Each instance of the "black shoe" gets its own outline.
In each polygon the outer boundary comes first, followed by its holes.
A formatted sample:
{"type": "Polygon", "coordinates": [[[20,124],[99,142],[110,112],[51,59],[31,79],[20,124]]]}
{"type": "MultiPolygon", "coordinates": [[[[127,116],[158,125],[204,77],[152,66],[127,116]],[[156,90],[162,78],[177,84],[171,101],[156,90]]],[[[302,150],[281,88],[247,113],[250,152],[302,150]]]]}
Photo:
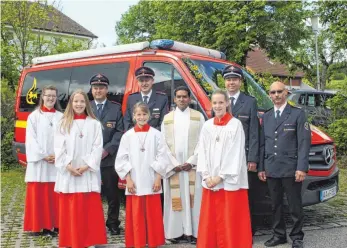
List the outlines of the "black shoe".
{"type": "Polygon", "coordinates": [[[108,227],[108,229],[111,235],[120,235],[120,228],[118,227],[108,227]]]}
{"type": "Polygon", "coordinates": [[[54,228],[53,231],[54,232],[58,234],[59,234],[59,228],[54,228]]]}
{"type": "Polygon", "coordinates": [[[197,244],[197,239],[195,237],[191,236],[191,240],[190,243],[194,245],[195,244],[197,244]]]}
{"type": "Polygon", "coordinates": [[[303,244],[303,240],[294,240],[292,246],[292,248],[303,248],[304,247],[303,244]]]}
{"type": "Polygon", "coordinates": [[[52,231],[47,229],[43,229],[42,234],[42,236],[47,237],[57,237],[58,236],[57,233],[53,232],[52,231]]]}
{"type": "Polygon", "coordinates": [[[274,236],[263,244],[268,247],[273,247],[278,245],[287,243],[287,239],[285,238],[279,238],[275,236],[274,236]]]}
{"type": "Polygon", "coordinates": [[[166,239],[170,242],[172,243],[170,244],[177,244],[181,241],[180,240],[179,238],[173,238],[171,239],[166,239]]]}

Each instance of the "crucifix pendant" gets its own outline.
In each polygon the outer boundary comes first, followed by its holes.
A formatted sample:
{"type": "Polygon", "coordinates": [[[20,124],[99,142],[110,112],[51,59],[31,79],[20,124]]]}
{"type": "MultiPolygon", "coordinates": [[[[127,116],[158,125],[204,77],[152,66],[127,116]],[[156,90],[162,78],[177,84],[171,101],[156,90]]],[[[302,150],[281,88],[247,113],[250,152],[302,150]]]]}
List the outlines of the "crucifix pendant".
{"type": "Polygon", "coordinates": [[[80,138],[84,138],[82,137],[84,136],[81,132],[79,136],[80,138]]]}
{"type": "Polygon", "coordinates": [[[140,152],[142,152],[146,151],[145,150],[144,146],[143,148],[142,146],[140,150],[142,151],[140,152]]]}
{"type": "Polygon", "coordinates": [[[219,142],[220,139],[218,135],[216,138],[217,143],[218,142],[219,142]]]}

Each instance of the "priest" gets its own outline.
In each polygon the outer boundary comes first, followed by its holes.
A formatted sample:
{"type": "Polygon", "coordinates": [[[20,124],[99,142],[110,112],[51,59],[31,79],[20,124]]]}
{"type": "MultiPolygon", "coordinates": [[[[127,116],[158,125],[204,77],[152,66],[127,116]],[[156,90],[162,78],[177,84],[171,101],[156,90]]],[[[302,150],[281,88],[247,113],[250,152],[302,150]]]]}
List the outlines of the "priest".
{"type": "Polygon", "coordinates": [[[174,90],[174,101],[177,106],[175,110],[165,115],[164,120],[161,126],[161,130],[165,137],[166,142],[170,150],[169,155],[172,164],[167,170],[167,174],[164,180],[164,220],[165,238],[172,243],[178,243],[181,239],[185,239],[190,243],[195,244],[198,231],[198,222],[199,218],[202,189],[200,176],[196,174],[197,154],[194,152],[198,142],[200,132],[205,121],[203,115],[199,112],[190,108],[191,96],[190,91],[187,87],[181,86],[174,90]]]}

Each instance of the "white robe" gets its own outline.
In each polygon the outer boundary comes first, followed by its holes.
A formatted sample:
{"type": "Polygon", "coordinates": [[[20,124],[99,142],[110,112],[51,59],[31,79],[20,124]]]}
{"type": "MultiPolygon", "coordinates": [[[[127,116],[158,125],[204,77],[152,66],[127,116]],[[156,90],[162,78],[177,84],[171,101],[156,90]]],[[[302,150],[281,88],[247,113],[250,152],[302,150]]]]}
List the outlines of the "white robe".
{"type": "MultiPolygon", "coordinates": [[[[133,180],[136,187],[136,191],[135,195],[140,196],[145,195],[160,194],[162,190],[154,193],[152,189],[155,179],[157,173],[164,177],[166,172],[166,169],[170,162],[168,156],[167,146],[166,146],[164,137],[157,129],[150,127],[149,132],[135,132],[134,127],[125,133],[122,137],[115,162],[115,169],[121,179],[125,179],[128,172],[130,171],[132,180],[133,180]],[[141,152],[141,144],[144,141],[145,152],[141,152]]],[[[125,195],[133,195],[129,193],[126,188],[125,195]]]]}
{"type": "Polygon", "coordinates": [[[211,189],[207,187],[205,181],[202,182],[203,187],[210,190],[214,190],[223,189],[229,191],[235,191],[241,189],[248,189],[248,181],[245,150],[244,148],[245,144],[245,138],[243,128],[241,123],[237,118],[233,118],[224,126],[214,125],[214,119],[210,119],[205,123],[201,132],[199,145],[198,156],[197,171],[201,173],[203,180],[211,176],[220,176],[225,179],[213,188],[211,189]],[[219,134],[219,142],[215,141],[219,134]]]}
{"type": "Polygon", "coordinates": [[[54,131],[57,125],[63,114],[57,110],[55,113],[48,112],[44,112],[36,109],[29,115],[27,120],[26,135],[26,140],[25,144],[26,152],[27,164],[25,178],[25,182],[55,182],[57,173],[55,166],[42,159],[50,155],[54,155],[54,131]],[[53,126],[50,126],[50,121],[52,121],[53,126]]]}
{"type": "MultiPolygon", "coordinates": [[[[169,180],[164,178],[164,226],[166,239],[170,239],[179,237],[185,234],[185,235],[197,237],[198,231],[200,208],[202,192],[201,177],[198,172],[196,176],[194,199],[194,205],[192,209],[190,206],[189,179],[189,173],[183,171],[179,173],[180,195],[182,202],[183,211],[173,211],[172,206],[171,193],[169,180]]],[[[173,168],[184,163],[189,163],[195,165],[197,164],[197,154],[188,157],[188,134],[190,123],[190,109],[188,108],[183,112],[177,108],[176,109],[174,115],[174,122],[175,156],[169,151],[169,155],[172,165],[167,170],[167,175],[168,177],[174,174],[173,168]]],[[[202,113],[200,117],[199,134],[205,121],[202,113]]],[[[165,126],[163,122],[161,126],[161,130],[165,138],[165,126]]]]}
{"type": "Polygon", "coordinates": [[[103,146],[103,142],[101,125],[99,121],[89,117],[85,119],[80,119],[74,120],[70,133],[63,134],[59,124],[55,132],[54,148],[56,159],[56,166],[58,170],[55,188],[56,192],[66,193],[89,192],[99,192],[100,194],[101,188],[100,165],[103,146]],[[73,176],[66,168],[70,162],[74,168],[76,168],[87,165],[91,168],[85,172],[80,176],[73,176]],[[82,128],[83,138],[79,138],[80,132],[79,128],[82,128]]]}

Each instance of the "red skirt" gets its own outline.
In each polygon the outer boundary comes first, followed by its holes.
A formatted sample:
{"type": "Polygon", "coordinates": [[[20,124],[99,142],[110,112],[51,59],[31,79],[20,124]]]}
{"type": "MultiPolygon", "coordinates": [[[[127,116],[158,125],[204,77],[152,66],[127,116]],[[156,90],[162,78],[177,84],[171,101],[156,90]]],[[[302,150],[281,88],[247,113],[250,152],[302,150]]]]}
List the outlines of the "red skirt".
{"type": "Polygon", "coordinates": [[[131,195],[127,195],[126,202],[126,211],[125,234],[125,241],[126,247],[145,247],[147,243],[149,247],[156,247],[165,244],[164,229],[160,194],[156,194],[152,195],[139,196],[131,195]]]}
{"type": "Polygon", "coordinates": [[[199,225],[197,244],[198,248],[252,248],[252,239],[250,215],[248,201],[248,194],[247,190],[243,189],[236,191],[226,191],[224,190],[214,191],[203,188],[202,202],[201,207],[199,225]]]}
{"type": "Polygon", "coordinates": [[[26,193],[25,207],[24,218],[24,231],[39,232],[43,229],[47,229],[58,228],[58,194],[54,192],[54,182],[27,182],[26,193]]]}
{"type": "Polygon", "coordinates": [[[87,193],[60,193],[59,196],[59,247],[66,247],[79,248],[102,244],[106,244],[107,242],[106,231],[101,197],[99,193],[93,192],[89,192],[87,193]]]}

